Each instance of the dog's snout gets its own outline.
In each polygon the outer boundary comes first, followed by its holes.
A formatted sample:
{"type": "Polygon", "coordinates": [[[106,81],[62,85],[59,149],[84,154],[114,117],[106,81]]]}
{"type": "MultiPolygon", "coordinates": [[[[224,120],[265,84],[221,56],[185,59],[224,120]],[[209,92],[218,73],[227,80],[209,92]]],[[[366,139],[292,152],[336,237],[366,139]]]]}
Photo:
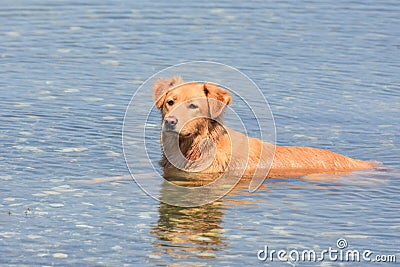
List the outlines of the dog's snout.
{"type": "Polygon", "coordinates": [[[176,117],[172,116],[167,116],[169,117],[166,117],[164,121],[165,125],[169,127],[173,127],[176,126],[177,122],[178,124],[178,119],[176,117]]]}

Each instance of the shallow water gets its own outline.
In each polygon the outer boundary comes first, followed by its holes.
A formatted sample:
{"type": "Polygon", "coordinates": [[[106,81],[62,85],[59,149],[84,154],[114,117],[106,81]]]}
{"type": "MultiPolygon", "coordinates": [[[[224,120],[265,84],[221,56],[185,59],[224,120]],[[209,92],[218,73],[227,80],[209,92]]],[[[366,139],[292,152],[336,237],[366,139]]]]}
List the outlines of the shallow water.
{"type": "MultiPolygon", "coordinates": [[[[84,5],[74,1],[6,1],[0,10],[0,188],[0,264],[18,266],[49,265],[164,266],[172,263],[177,266],[199,265],[250,266],[269,263],[257,260],[257,252],[267,245],[271,249],[313,249],[320,251],[336,246],[338,238],[345,238],[350,249],[371,250],[377,255],[396,255],[400,261],[400,198],[398,192],[400,184],[399,106],[400,100],[399,15],[400,7],[396,1],[283,1],[267,3],[263,1],[241,2],[222,1],[216,4],[183,3],[179,1],[164,3],[136,3],[132,1],[103,1],[84,5]],[[122,152],[121,133],[125,110],[135,89],[150,76],[164,68],[187,60],[213,60],[237,67],[255,81],[269,101],[276,123],[278,144],[322,147],[357,158],[382,162],[383,168],[332,177],[270,179],[256,193],[250,194],[243,188],[216,202],[197,208],[170,207],[149,197],[131,180],[92,180],[97,178],[129,175],[122,152]]],[[[150,145],[152,156],[159,156],[158,136],[154,136],[150,145]]],[[[341,262],[325,261],[316,264],[335,267],[341,262]]],[[[160,185],[160,194],[168,194],[160,185]]]]}

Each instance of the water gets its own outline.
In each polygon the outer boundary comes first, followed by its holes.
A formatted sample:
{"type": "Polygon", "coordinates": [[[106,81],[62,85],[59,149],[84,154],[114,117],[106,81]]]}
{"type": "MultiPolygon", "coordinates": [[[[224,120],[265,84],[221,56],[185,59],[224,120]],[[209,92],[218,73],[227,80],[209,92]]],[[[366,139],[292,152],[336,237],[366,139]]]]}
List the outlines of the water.
{"type": "MultiPolygon", "coordinates": [[[[346,238],[349,249],[372,250],[376,256],[396,254],[399,262],[400,232],[399,198],[400,175],[399,114],[400,92],[399,74],[400,8],[397,1],[261,1],[241,2],[221,1],[217,4],[173,1],[163,3],[128,1],[106,1],[84,4],[73,1],[6,1],[0,9],[0,184],[0,264],[16,266],[48,265],[119,266],[211,265],[236,266],[267,264],[257,259],[257,252],[267,245],[271,249],[313,249],[320,251],[336,246],[338,238],[346,238]],[[383,162],[384,168],[335,177],[272,179],[253,195],[239,189],[217,202],[197,208],[177,208],[160,203],[145,195],[135,183],[129,180],[92,180],[98,178],[128,175],[122,152],[121,131],[125,109],[135,89],[151,75],[164,68],[187,60],[212,60],[235,66],[255,81],[269,101],[276,123],[278,144],[322,147],[357,158],[383,162]]],[[[339,262],[325,261],[316,264],[335,267],[339,262]]],[[[160,152],[154,137],[154,155],[160,152]]]]}

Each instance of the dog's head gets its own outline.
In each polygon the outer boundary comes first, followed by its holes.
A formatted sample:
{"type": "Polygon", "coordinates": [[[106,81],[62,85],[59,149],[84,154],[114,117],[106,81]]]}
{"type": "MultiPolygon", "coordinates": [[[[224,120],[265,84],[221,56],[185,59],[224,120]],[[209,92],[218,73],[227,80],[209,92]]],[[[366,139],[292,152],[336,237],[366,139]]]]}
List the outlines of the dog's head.
{"type": "Polygon", "coordinates": [[[180,77],[174,77],[168,80],[160,79],[154,85],[154,99],[156,107],[161,110],[163,119],[163,132],[177,133],[181,138],[189,137],[201,133],[208,126],[209,122],[215,121],[220,123],[222,118],[222,114],[225,108],[231,101],[231,96],[228,91],[211,83],[203,83],[192,82],[184,83],[180,77]]]}

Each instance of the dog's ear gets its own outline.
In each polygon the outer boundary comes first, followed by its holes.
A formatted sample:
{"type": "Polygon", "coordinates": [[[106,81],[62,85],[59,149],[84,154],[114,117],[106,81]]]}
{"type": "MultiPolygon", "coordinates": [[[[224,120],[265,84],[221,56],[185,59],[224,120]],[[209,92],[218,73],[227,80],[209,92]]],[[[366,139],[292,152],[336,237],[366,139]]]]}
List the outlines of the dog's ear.
{"type": "Polygon", "coordinates": [[[160,109],[164,103],[166,94],[170,88],[183,83],[183,81],[181,77],[173,77],[169,79],[163,79],[161,78],[157,80],[154,84],[153,89],[153,98],[157,108],[160,109]]]}
{"type": "Polygon", "coordinates": [[[230,92],[215,85],[210,83],[205,83],[204,86],[204,91],[208,99],[214,99],[210,101],[209,102],[210,114],[212,118],[216,118],[221,115],[225,107],[231,102],[232,98],[230,94],[230,92]]]}

